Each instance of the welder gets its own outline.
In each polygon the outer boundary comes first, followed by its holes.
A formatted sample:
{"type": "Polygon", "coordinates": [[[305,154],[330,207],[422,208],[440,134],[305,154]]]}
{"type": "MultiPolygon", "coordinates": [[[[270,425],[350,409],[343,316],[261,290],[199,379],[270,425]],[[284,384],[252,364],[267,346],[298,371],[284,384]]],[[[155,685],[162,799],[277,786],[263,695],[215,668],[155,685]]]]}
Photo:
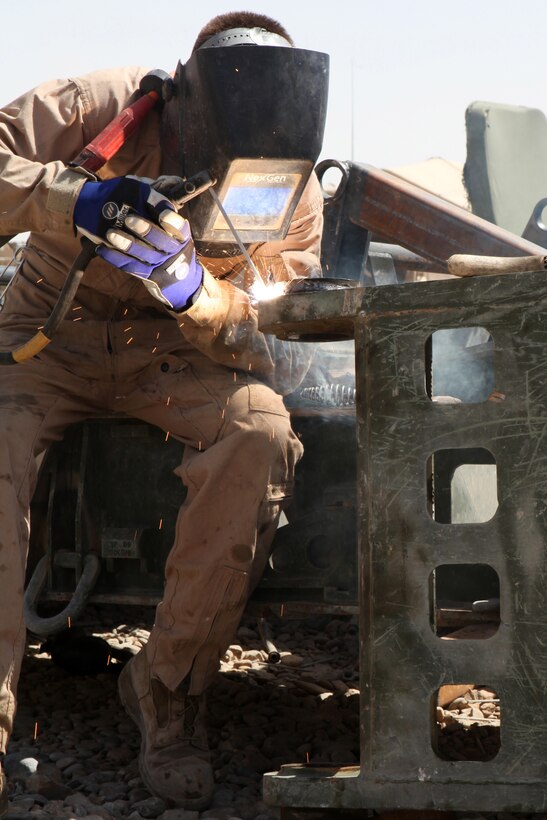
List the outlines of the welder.
{"type": "MultiPolygon", "coordinates": [[[[205,196],[177,212],[164,179],[200,172],[204,147],[220,138],[211,123],[208,98],[183,91],[198,58],[207,53],[297,53],[291,38],[279,23],[263,15],[239,11],[214,18],[199,34],[187,67],[180,65],[167,84],[163,107],[153,111],[117,154],[94,175],[70,162],[134,98],[146,68],[99,71],[82,78],[45,83],[0,111],[0,235],[31,231],[21,268],[7,293],[0,319],[0,350],[10,350],[31,338],[49,317],[82,240],[93,243],[95,252],[58,334],[36,357],[0,370],[0,513],[3,521],[0,530],[0,755],[5,753],[15,714],[16,688],[26,638],[22,604],[29,531],[29,506],[35,483],[37,457],[73,423],[116,412],[147,421],[184,443],[184,458],[177,472],[188,491],[177,522],[175,541],[166,563],[164,593],[147,646],[126,666],[119,680],[120,700],[141,731],[140,771],[147,788],[171,804],[199,811],[211,801],[213,779],[204,725],[205,691],[218,672],[219,659],[233,636],[250,593],[261,576],[280,514],[291,498],[294,468],[303,451],[281,398],[302,379],[309,360],[300,347],[259,333],[255,303],[245,288],[259,274],[265,284],[320,274],[319,253],[322,224],[322,195],[316,178],[291,166],[288,174],[236,171],[234,190],[225,191],[224,204],[244,231],[246,214],[271,232],[262,242],[251,232],[244,246],[254,268],[226,232],[226,219],[206,211],[205,196]],[[287,225],[281,235],[271,220],[272,201],[287,225]],[[260,183],[241,206],[242,187],[260,183]]],[[[247,123],[260,152],[262,117],[247,123]]],[[[228,100],[226,117],[230,118],[230,90],[218,89],[217,101],[228,100]]],[[[236,144],[241,127],[222,124],[236,144]]],[[[304,114],[302,107],[291,114],[296,124],[304,114]]],[[[234,67],[229,82],[241,81],[234,67]]],[[[2,802],[8,802],[2,774],[2,802]]]]}

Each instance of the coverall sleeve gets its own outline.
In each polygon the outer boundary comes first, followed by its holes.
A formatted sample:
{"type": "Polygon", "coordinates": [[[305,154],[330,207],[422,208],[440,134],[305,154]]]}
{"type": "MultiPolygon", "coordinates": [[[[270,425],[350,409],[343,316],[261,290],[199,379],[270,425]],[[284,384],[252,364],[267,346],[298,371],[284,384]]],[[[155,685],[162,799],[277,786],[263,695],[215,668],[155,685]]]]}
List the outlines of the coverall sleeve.
{"type": "Polygon", "coordinates": [[[91,86],[83,80],[57,80],[43,84],[15,100],[0,111],[0,234],[7,236],[26,231],[73,230],[72,216],[75,202],[81,188],[89,177],[66,167],[92,137],[96,135],[120,110],[120,99],[127,98],[128,79],[124,78],[120,82],[120,88],[113,89],[99,105],[90,92],[91,86]]]}
{"type": "MultiPolygon", "coordinates": [[[[297,388],[308,370],[313,352],[313,345],[282,341],[258,330],[258,311],[246,292],[225,279],[216,279],[206,269],[202,290],[195,304],[185,314],[179,314],[179,325],[185,337],[197,348],[216,362],[248,372],[270,384],[279,393],[285,395],[297,388]]],[[[283,240],[263,244],[254,249],[251,255],[259,271],[266,271],[273,281],[285,281],[298,277],[321,276],[319,257],[323,221],[321,188],[313,174],[296,210],[287,235],[283,240]]]]}

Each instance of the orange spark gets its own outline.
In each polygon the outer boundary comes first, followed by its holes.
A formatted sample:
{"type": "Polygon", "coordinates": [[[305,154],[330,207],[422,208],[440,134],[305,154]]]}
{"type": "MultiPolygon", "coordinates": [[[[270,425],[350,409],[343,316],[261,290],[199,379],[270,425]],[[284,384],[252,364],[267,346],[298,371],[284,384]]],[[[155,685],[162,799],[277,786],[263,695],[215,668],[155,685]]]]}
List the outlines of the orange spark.
{"type": "Polygon", "coordinates": [[[71,628],[71,618],[69,615],[67,619],[68,627],[69,628],[71,628]]]}
{"type": "Polygon", "coordinates": [[[35,284],[38,284],[44,281],[44,278],[42,277],[40,277],[36,282],[35,284]]]}
{"type": "Polygon", "coordinates": [[[201,439],[198,443],[198,451],[201,451],[202,447],[202,444],[201,439]]]}
{"type": "Polygon", "coordinates": [[[128,326],[128,327],[124,329],[124,332],[126,332],[132,329],[132,326],[128,326]]]}
{"type": "Polygon", "coordinates": [[[160,334],[160,332],[158,331],[156,336],[156,340],[159,340],[160,334]]]}
{"type": "Polygon", "coordinates": [[[235,371],[233,373],[233,379],[235,383],[237,380],[237,375],[235,371]]]}
{"type": "Polygon", "coordinates": [[[82,306],[76,306],[78,307],[74,307],[73,306],[72,311],[78,311],[82,309],[82,306]]]}
{"type": "Polygon", "coordinates": [[[82,319],[81,315],[80,317],[77,317],[73,319],[73,322],[81,321],[82,319]]]}
{"type": "Polygon", "coordinates": [[[128,308],[126,308],[123,313],[123,317],[125,317],[126,316],[128,312],[128,308]]]}
{"type": "Polygon", "coordinates": [[[167,406],[169,406],[171,397],[170,396],[167,398],[166,405],[167,406]]]}
{"type": "Polygon", "coordinates": [[[159,528],[161,531],[163,524],[163,520],[164,519],[160,518],[159,524],[159,528]]]}
{"type": "Polygon", "coordinates": [[[107,660],[107,666],[109,666],[110,665],[111,657],[112,656],[108,655],[107,660]]]}
{"type": "Polygon", "coordinates": [[[165,439],[165,443],[168,439],[170,434],[169,430],[166,434],[165,439]]]}
{"type": "Polygon", "coordinates": [[[152,353],[155,353],[157,349],[157,347],[155,347],[152,349],[152,353]]]}
{"type": "Polygon", "coordinates": [[[129,337],[131,338],[126,342],[127,345],[131,343],[133,341],[133,337],[129,337]]]}
{"type": "Polygon", "coordinates": [[[38,731],[38,722],[35,722],[34,733],[33,739],[35,740],[37,739],[38,731]]]}

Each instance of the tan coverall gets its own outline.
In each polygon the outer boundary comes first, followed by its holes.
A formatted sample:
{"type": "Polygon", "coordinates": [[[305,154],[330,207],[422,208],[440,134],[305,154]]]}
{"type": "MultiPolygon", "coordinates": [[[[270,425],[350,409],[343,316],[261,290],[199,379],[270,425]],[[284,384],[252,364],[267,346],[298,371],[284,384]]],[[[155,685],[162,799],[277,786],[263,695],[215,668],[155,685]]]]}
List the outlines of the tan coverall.
{"type": "MultiPolygon", "coordinates": [[[[0,753],[5,750],[14,717],[16,687],[25,641],[22,605],[29,526],[29,506],[35,483],[36,457],[72,423],[118,411],[157,425],[185,444],[185,457],[178,473],[189,491],[177,522],[175,543],[167,559],[164,598],[159,606],[147,650],[153,674],[173,690],[190,674],[190,694],[200,694],[210,681],[239,621],[251,587],[260,577],[282,505],[291,494],[294,468],[302,450],[280,396],[297,386],[307,367],[307,356],[298,345],[282,343],[257,331],[257,315],[245,292],[223,277],[242,260],[202,260],[206,266],[204,285],[198,300],[185,314],[167,310],[148,293],[142,282],[96,258],[88,267],[73,306],[53,342],[33,360],[0,369],[0,437],[0,753]]],[[[69,267],[80,249],[72,221],[73,206],[85,178],[65,166],[130,101],[146,69],[136,68],[97,72],[77,80],[47,82],[0,111],[0,236],[32,231],[23,265],[9,291],[0,318],[0,349],[13,349],[33,335],[49,316],[69,267]]],[[[323,204],[316,178],[307,185],[286,239],[251,248],[257,267],[283,280],[317,271],[323,204]]],[[[174,170],[168,154],[162,154],[162,115],[153,111],[140,129],[98,175],[103,179],[129,174],[154,178],[174,170]]]]}

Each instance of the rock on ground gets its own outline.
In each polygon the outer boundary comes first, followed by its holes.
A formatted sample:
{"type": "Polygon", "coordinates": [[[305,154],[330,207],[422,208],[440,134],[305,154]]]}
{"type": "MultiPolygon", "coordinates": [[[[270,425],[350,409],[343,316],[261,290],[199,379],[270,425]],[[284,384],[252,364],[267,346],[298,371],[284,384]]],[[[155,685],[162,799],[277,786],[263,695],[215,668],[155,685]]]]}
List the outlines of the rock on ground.
{"type": "MultiPolygon", "coordinates": [[[[223,658],[219,675],[208,696],[208,720],[216,787],[211,807],[203,813],[170,808],[146,790],[138,774],[139,732],[118,703],[116,687],[118,667],[114,660],[106,673],[84,676],[70,674],[54,664],[36,640],[30,639],[19,688],[19,708],[6,762],[11,799],[7,820],[77,820],[103,820],[110,818],[174,820],[278,820],[281,812],[261,800],[261,776],[287,762],[359,764],[358,634],[354,617],[319,617],[303,620],[277,619],[272,623],[273,637],[282,657],[280,664],[269,664],[254,619],[246,616],[233,644],[223,658]]],[[[153,608],[90,607],[82,625],[86,633],[102,636],[114,648],[137,652],[146,642],[154,615],[153,608]]],[[[469,733],[474,721],[499,730],[499,711],[491,692],[471,692],[437,712],[440,747],[450,759],[458,733],[469,733]]],[[[459,820],[527,820],[534,815],[486,815],[469,813],[444,815],[459,820]]],[[[482,736],[482,747],[493,748],[494,741],[482,736]]],[[[459,748],[465,747],[469,735],[462,736],[459,748]]]]}

